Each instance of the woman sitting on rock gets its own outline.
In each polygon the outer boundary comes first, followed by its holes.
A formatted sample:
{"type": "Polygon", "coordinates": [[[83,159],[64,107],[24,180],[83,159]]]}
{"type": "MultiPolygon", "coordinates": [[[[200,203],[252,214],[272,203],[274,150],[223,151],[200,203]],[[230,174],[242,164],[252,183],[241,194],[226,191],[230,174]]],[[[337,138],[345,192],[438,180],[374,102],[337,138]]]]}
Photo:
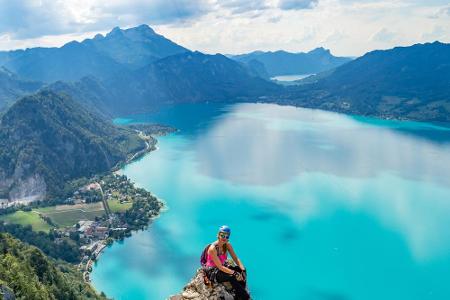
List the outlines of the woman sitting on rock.
{"type": "Polygon", "coordinates": [[[225,225],[220,227],[217,237],[217,241],[213,242],[206,250],[206,262],[204,268],[206,275],[210,281],[220,283],[225,282],[229,282],[232,286],[235,292],[235,299],[244,300],[251,299],[246,289],[246,270],[242,263],[236,255],[230,242],[229,244],[229,239],[231,232],[230,228],[225,225]],[[227,253],[229,252],[233,260],[236,264],[236,266],[230,266],[227,262],[227,253]]]}

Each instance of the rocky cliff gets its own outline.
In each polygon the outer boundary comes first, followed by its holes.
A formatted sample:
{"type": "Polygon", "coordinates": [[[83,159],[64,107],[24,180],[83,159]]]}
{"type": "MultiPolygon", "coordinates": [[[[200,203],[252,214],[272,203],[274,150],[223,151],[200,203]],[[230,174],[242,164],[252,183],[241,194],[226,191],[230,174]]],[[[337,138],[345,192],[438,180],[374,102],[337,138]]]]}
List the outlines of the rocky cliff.
{"type": "Polygon", "coordinates": [[[211,286],[205,285],[203,279],[203,274],[199,268],[191,281],[185,286],[180,294],[174,295],[169,297],[168,300],[234,300],[234,293],[230,284],[226,283],[220,284],[216,283],[211,286]]]}

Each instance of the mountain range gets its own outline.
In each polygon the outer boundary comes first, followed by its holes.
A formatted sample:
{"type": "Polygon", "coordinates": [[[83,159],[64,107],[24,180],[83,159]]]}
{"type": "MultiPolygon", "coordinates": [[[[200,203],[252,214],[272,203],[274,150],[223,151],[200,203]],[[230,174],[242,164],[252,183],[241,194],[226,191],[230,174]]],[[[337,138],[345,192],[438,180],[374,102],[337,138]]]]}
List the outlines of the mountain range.
{"type": "Polygon", "coordinates": [[[258,63],[262,64],[270,78],[271,77],[282,75],[313,74],[322,72],[339,66],[347,62],[351,61],[351,58],[343,57],[337,57],[332,55],[329,50],[320,47],[305,53],[301,52],[297,53],[292,53],[281,50],[273,52],[269,52],[257,51],[245,54],[230,56],[234,60],[245,63],[251,67],[258,63]]]}
{"type": "Polygon", "coordinates": [[[147,24],[138,27],[123,30],[116,27],[105,36],[97,35],[92,39],[87,39],[82,42],[71,42],[60,48],[36,48],[5,52],[0,52],[0,64],[4,63],[4,69],[15,76],[16,85],[23,85],[23,82],[35,82],[33,88],[25,91],[19,90],[0,101],[0,106],[6,107],[6,103],[10,104],[24,94],[33,92],[41,88],[69,95],[92,111],[107,117],[152,110],[163,103],[171,103],[209,101],[235,101],[242,100],[253,101],[262,95],[279,91],[280,87],[261,78],[256,70],[219,54],[209,55],[198,52],[192,52],[157,34],[147,24]]]}
{"type": "Polygon", "coordinates": [[[276,93],[280,91],[280,87],[253,74],[244,66],[220,54],[209,55],[198,52],[188,52],[164,58],[152,63],[145,67],[117,78],[106,83],[119,100],[114,105],[120,107],[120,112],[131,109],[135,111],[148,110],[164,103],[177,103],[215,101],[223,102],[254,101],[263,95],[276,93]],[[124,108],[119,99],[129,99],[124,108]]]}
{"type": "Polygon", "coordinates": [[[60,48],[35,48],[23,50],[0,52],[0,64],[5,65],[0,72],[0,111],[5,109],[21,96],[34,92],[41,88],[68,95],[91,111],[108,118],[133,113],[151,111],[163,104],[172,103],[214,101],[267,101],[319,108],[358,114],[430,121],[448,121],[448,69],[449,45],[437,42],[370,52],[356,59],[332,56],[329,50],[318,48],[306,53],[270,52],[257,51],[252,53],[228,57],[219,54],[211,55],[191,51],[159,35],[145,24],[137,27],[123,30],[116,27],[109,33],[79,42],[71,42],[60,48]],[[319,73],[300,82],[300,86],[283,87],[266,80],[272,76],[291,73],[319,73]]]}
{"type": "Polygon", "coordinates": [[[285,96],[273,100],[277,102],[288,103],[301,106],[319,108],[353,114],[367,115],[388,118],[407,119],[423,121],[450,122],[450,44],[435,42],[434,43],[418,44],[407,47],[398,47],[387,50],[379,50],[370,52],[333,70],[305,80],[303,85],[290,87],[285,90],[285,96]]]}
{"type": "MultiPolygon", "coordinates": [[[[158,35],[148,25],[125,30],[116,28],[105,36],[98,35],[90,40],[70,43],[60,48],[50,48],[44,51],[55,51],[55,57],[64,57],[68,48],[73,47],[74,57],[85,55],[75,49],[82,47],[112,62],[108,67],[122,71],[102,77],[82,74],[93,65],[85,65],[75,73],[84,76],[74,81],[60,80],[50,83],[24,78],[3,67],[0,71],[0,106],[6,111],[0,118],[0,195],[13,201],[42,199],[63,194],[68,181],[108,170],[116,163],[126,158],[128,154],[143,148],[144,144],[132,131],[112,125],[108,119],[127,114],[151,111],[164,104],[216,101],[223,102],[272,102],[378,117],[440,122],[450,122],[450,45],[437,42],[370,52],[358,58],[299,82],[297,86],[284,87],[264,79],[257,74],[265,71],[260,62],[253,62],[253,68],[220,54],[211,55],[190,51],[158,35]],[[39,91],[38,94],[27,96],[17,101],[22,96],[39,91]]],[[[26,49],[25,62],[45,48],[26,49]]],[[[321,49],[309,52],[310,55],[330,55],[328,51],[321,49]]],[[[12,57],[16,51],[8,52],[12,57]]],[[[52,76],[59,76],[57,71],[52,76]]]]}
{"type": "Polygon", "coordinates": [[[87,39],[81,42],[72,41],[59,48],[43,48],[39,47],[24,50],[6,51],[0,52],[0,64],[25,79],[49,82],[61,80],[70,81],[78,80],[85,76],[94,76],[102,79],[118,75],[128,70],[142,67],[155,60],[168,56],[185,52],[188,50],[157,34],[146,24],[135,28],[122,30],[117,27],[105,36],[98,34],[92,39],[87,39]]]}

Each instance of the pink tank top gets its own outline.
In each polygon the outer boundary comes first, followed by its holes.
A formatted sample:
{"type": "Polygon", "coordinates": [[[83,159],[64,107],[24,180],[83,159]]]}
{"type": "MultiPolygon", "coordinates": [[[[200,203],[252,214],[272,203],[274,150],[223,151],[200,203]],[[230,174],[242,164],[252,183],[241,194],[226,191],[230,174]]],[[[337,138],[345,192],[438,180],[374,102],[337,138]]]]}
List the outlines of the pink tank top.
{"type": "MultiPolygon", "coordinates": [[[[216,266],[212,258],[212,257],[208,252],[206,266],[209,267],[216,267],[216,266]]],[[[224,263],[227,259],[227,252],[226,250],[224,254],[218,255],[218,257],[222,265],[224,264],[224,263]]],[[[218,248],[216,244],[215,248],[218,254],[218,248]]]]}

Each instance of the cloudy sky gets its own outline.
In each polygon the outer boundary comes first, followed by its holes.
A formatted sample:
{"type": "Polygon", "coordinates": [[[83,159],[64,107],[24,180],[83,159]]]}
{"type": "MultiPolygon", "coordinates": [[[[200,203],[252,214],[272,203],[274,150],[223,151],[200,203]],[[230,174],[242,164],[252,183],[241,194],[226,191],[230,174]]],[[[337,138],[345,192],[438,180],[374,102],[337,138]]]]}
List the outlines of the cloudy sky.
{"type": "Polygon", "coordinates": [[[434,41],[450,42],[450,7],[449,0],[393,0],[387,1],[363,0],[192,0],[0,0],[0,50],[4,50],[40,46],[60,46],[69,41],[93,37],[97,33],[106,33],[116,26],[126,28],[145,23],[150,25],[159,33],[188,48],[209,53],[231,53],[235,54],[257,50],[277,50],[282,49],[296,52],[307,51],[320,46],[330,49],[334,55],[349,56],[359,56],[370,50],[391,48],[395,46],[434,41]]]}

